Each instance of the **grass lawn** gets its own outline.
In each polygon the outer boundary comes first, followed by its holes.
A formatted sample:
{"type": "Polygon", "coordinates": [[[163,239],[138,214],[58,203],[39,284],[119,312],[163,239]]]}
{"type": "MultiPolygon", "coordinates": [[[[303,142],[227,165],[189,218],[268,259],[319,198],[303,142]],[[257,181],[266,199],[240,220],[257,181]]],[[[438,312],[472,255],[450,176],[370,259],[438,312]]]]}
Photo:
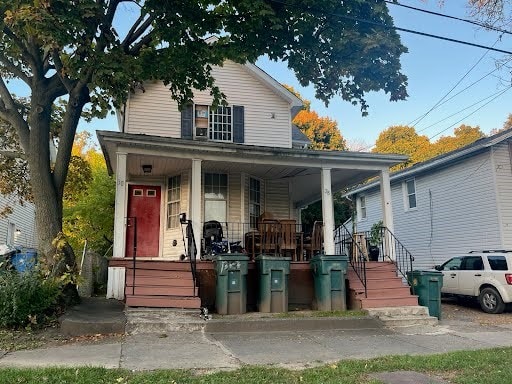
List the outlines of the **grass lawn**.
{"type": "Polygon", "coordinates": [[[0,369],[0,384],[46,384],[164,384],[228,384],[261,383],[275,384],[284,383],[335,383],[340,384],[379,383],[369,378],[368,374],[378,372],[404,370],[411,370],[421,372],[444,379],[452,383],[480,383],[485,384],[512,383],[512,347],[487,350],[458,352],[431,356],[398,356],[356,361],[345,361],[320,367],[294,371],[276,368],[248,367],[228,372],[202,373],[176,370],[145,372],[132,372],[124,370],[111,370],[96,368],[59,369],[55,368],[35,369],[0,369]]]}

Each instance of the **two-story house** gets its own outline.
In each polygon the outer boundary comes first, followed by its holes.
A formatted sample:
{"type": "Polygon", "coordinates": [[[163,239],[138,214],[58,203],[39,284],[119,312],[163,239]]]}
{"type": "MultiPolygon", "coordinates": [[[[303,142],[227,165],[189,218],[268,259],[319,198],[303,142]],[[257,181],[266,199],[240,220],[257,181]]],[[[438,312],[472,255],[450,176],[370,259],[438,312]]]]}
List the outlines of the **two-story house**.
{"type": "MultiPolygon", "coordinates": [[[[214,67],[213,74],[217,85],[225,95],[227,104],[214,108],[209,91],[196,91],[192,104],[180,110],[164,83],[148,81],[141,88],[131,93],[123,109],[118,112],[119,131],[97,131],[98,137],[110,172],[117,178],[114,235],[114,250],[109,271],[109,297],[123,298],[126,290],[128,305],[167,306],[199,306],[198,299],[186,301],[176,299],[183,290],[137,288],[130,270],[151,262],[154,268],[170,269],[169,265],[181,265],[184,269],[190,264],[179,261],[190,254],[189,240],[180,219],[180,213],[185,213],[191,221],[199,257],[205,253],[204,223],[218,222],[222,228],[222,237],[232,242],[240,242],[236,248],[251,255],[257,251],[247,243],[258,230],[258,222],[264,216],[293,223],[300,237],[293,252],[294,262],[310,267],[304,259],[307,247],[299,248],[299,243],[307,243],[307,235],[300,225],[300,210],[312,202],[323,200],[323,251],[327,254],[335,254],[332,193],[350,185],[378,175],[382,176],[383,209],[389,213],[389,167],[404,160],[404,156],[330,151],[307,150],[307,139],[292,124],[292,119],[302,107],[302,101],[262,70],[251,63],[243,65],[228,61],[221,67],[214,67]],[[149,297],[159,291],[158,298],[149,297]]],[[[203,282],[199,271],[202,305],[213,289],[203,282]]],[[[210,262],[198,263],[198,268],[213,268],[210,262]]],[[[392,217],[390,213],[385,219],[391,226],[392,217]]],[[[143,282],[145,271],[138,275],[143,282]]]]}

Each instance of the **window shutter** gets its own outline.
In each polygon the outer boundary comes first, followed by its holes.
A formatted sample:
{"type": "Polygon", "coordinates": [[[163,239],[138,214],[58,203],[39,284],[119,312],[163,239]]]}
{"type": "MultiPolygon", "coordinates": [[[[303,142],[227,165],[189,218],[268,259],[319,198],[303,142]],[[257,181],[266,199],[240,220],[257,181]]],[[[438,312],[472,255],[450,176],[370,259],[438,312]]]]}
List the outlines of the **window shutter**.
{"type": "Polygon", "coordinates": [[[244,106],[233,106],[233,143],[244,143],[244,106]]]}
{"type": "Polygon", "coordinates": [[[193,137],[193,105],[188,105],[182,110],[181,115],[181,137],[185,139],[192,139],[193,137]]]}

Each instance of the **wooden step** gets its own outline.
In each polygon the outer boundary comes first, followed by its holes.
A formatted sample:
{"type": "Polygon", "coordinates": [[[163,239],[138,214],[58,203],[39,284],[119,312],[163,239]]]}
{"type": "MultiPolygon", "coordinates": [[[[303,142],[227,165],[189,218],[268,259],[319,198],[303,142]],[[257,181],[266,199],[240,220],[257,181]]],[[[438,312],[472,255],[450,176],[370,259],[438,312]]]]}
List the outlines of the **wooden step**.
{"type": "MultiPolygon", "coordinates": [[[[388,288],[367,289],[367,297],[372,298],[377,298],[382,297],[380,298],[393,297],[406,297],[411,296],[410,289],[411,288],[404,286],[400,287],[388,288]]],[[[358,296],[364,295],[364,288],[358,290],[354,290],[355,294],[358,296]]]]}
{"type": "MultiPolygon", "coordinates": [[[[153,269],[140,269],[136,268],[135,273],[136,277],[155,277],[173,279],[185,279],[193,277],[191,271],[181,271],[183,270],[176,271],[153,269]]],[[[129,277],[133,275],[134,270],[130,268],[130,269],[126,268],[126,276],[129,277]]]]}
{"type": "MultiPolygon", "coordinates": [[[[383,278],[390,278],[397,277],[396,271],[388,270],[373,270],[369,271],[366,271],[366,279],[383,278]]],[[[358,280],[358,276],[354,271],[350,271],[346,274],[349,279],[353,278],[357,278],[358,280]]]]}
{"type": "Polygon", "coordinates": [[[173,287],[145,285],[145,286],[136,285],[135,287],[128,285],[125,289],[126,294],[131,294],[147,296],[197,296],[198,292],[198,288],[186,287],[173,287]]]}
{"type": "MultiPolygon", "coordinates": [[[[163,270],[176,271],[190,271],[191,267],[190,262],[186,261],[168,261],[146,260],[138,260],[137,258],[136,265],[136,270],[143,269],[163,270]]],[[[126,266],[128,270],[129,269],[133,269],[133,263],[129,262],[126,266]]]]}
{"type": "MultiPolygon", "coordinates": [[[[158,286],[181,287],[193,287],[194,283],[191,275],[187,278],[175,279],[156,277],[148,277],[140,276],[136,274],[135,277],[135,285],[141,286],[144,285],[158,286]]],[[[127,276],[126,281],[126,285],[133,285],[133,276],[127,276]]]]}
{"type": "Polygon", "coordinates": [[[407,306],[418,306],[418,296],[411,295],[407,297],[388,297],[384,298],[380,297],[375,298],[361,298],[355,299],[361,302],[361,309],[370,308],[388,307],[407,306]]]}
{"type": "Polygon", "coordinates": [[[147,307],[170,308],[176,308],[199,309],[201,308],[201,301],[199,297],[187,297],[165,296],[158,296],[136,295],[126,295],[126,305],[133,307],[147,307]]]}
{"type": "MultiPolygon", "coordinates": [[[[401,278],[390,278],[386,279],[375,279],[367,280],[367,289],[395,288],[404,287],[404,285],[401,278]]],[[[362,283],[359,279],[357,280],[349,280],[349,287],[355,289],[364,288],[362,283]]]]}

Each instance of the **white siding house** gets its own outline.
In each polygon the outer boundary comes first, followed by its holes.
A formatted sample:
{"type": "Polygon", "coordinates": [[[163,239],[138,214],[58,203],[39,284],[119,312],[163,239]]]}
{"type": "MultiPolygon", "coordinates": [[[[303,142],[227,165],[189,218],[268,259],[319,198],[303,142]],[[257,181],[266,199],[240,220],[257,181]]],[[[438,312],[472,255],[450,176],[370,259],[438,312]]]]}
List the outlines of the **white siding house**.
{"type": "MultiPolygon", "coordinates": [[[[394,234],[415,257],[414,268],[430,268],[461,252],[485,249],[512,249],[512,178],[511,159],[512,131],[508,130],[490,137],[482,139],[468,146],[391,174],[392,208],[394,220],[394,234]]],[[[369,230],[373,224],[382,219],[379,186],[375,181],[366,185],[353,188],[346,196],[356,201],[356,230],[361,232],[369,230]]]]}
{"type": "Polygon", "coordinates": [[[16,197],[10,196],[0,195],[0,211],[3,211],[8,206],[13,211],[5,216],[0,217],[0,244],[8,244],[6,245],[34,248],[37,246],[35,226],[35,209],[32,203],[25,203],[21,206],[16,197]]]}

